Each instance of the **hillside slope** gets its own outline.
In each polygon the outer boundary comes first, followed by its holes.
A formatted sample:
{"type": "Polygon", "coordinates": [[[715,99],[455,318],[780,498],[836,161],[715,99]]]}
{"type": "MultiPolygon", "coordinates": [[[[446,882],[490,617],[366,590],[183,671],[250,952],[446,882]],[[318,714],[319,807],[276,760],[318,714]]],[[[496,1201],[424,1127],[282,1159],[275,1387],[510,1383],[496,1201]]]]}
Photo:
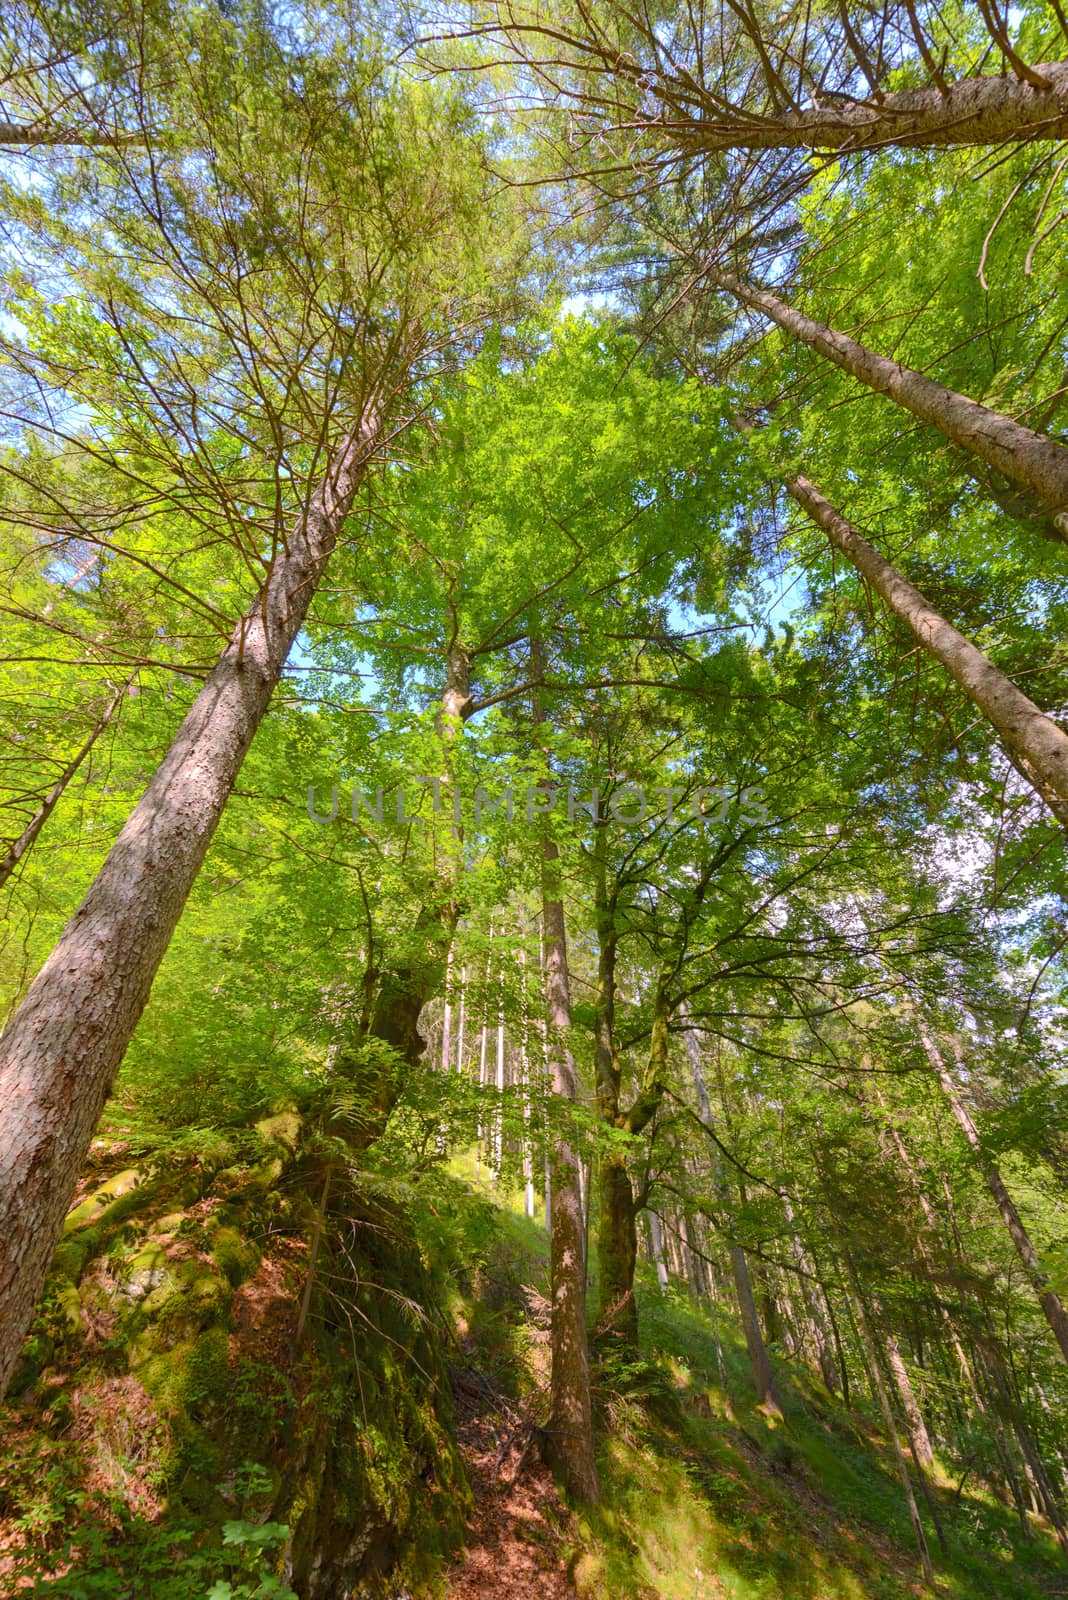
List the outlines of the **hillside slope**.
{"type": "MultiPolygon", "coordinates": [[[[70,1223],[5,1416],[0,1484],[3,1591],[90,1600],[261,1600],[450,1595],[451,1600],[594,1600],[898,1600],[924,1593],[888,1442],[871,1414],[842,1407],[812,1374],[779,1361],[787,1415],[776,1429],[753,1407],[743,1345],[729,1318],[644,1278],[640,1285],[641,1358],[601,1363],[595,1388],[605,1502],[593,1516],[566,1507],[538,1455],[539,1428],[547,1411],[547,1270],[545,1230],[477,1183],[462,1163],[390,1196],[372,1178],[324,1178],[324,1152],[288,1114],[210,1152],[124,1169],[121,1149],[104,1150],[70,1223]],[[332,1195],[316,1244],[320,1203],[332,1195]]],[[[936,1585],[945,1596],[1033,1600],[1068,1594],[1068,1576],[1050,1537],[1024,1538],[1012,1515],[980,1485],[937,1477],[936,1493],[947,1542],[936,1585]]]]}

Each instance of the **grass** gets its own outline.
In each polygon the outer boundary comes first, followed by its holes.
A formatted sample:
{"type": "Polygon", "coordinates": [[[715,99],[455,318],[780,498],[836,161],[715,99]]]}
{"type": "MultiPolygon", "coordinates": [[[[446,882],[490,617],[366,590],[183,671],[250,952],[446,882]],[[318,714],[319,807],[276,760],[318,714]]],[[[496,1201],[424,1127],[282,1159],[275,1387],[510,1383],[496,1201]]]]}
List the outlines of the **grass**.
{"type": "MultiPolygon", "coordinates": [[[[923,1594],[916,1551],[889,1443],[873,1414],[846,1409],[809,1370],[778,1361],[786,1419],[775,1429],[756,1411],[741,1334],[724,1315],[719,1325],[720,1365],[713,1317],[677,1289],[661,1295],[652,1274],[641,1271],[638,1286],[642,1359],[623,1373],[601,1370],[595,1377],[604,1503],[595,1513],[578,1516],[568,1554],[581,1600],[843,1600],[901,1600],[923,1594]]],[[[1040,1529],[1025,1542],[1014,1514],[982,1490],[954,1495],[947,1479],[935,1484],[949,1552],[941,1558],[930,1523],[926,1529],[936,1567],[936,1592],[950,1600],[1045,1600],[1068,1593],[1068,1575],[1053,1539],[1040,1529]]],[[[473,1163],[457,1162],[452,1170],[472,1198],[469,1220],[460,1206],[455,1221],[472,1232],[461,1248],[478,1257],[495,1284],[489,1358],[499,1362],[522,1345],[523,1297],[501,1287],[507,1279],[547,1286],[547,1241],[543,1225],[523,1217],[520,1195],[497,1195],[483,1182],[472,1196],[473,1163]]],[[[469,1333],[479,1341],[477,1312],[469,1333]]]]}

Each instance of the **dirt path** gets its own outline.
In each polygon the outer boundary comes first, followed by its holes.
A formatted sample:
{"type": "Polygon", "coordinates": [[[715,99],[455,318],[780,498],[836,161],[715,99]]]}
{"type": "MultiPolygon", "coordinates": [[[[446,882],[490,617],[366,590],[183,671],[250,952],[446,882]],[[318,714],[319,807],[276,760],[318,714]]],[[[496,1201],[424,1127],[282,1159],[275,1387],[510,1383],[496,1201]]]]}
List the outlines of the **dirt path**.
{"type": "Polygon", "coordinates": [[[477,1505],[469,1521],[467,1549],[449,1572],[448,1600],[576,1600],[561,1549],[570,1515],[561,1501],[552,1476],[540,1460],[533,1445],[524,1451],[524,1436],[513,1437],[513,1424],[494,1408],[489,1393],[472,1392],[465,1387],[456,1394],[461,1423],[457,1433],[477,1505]]]}

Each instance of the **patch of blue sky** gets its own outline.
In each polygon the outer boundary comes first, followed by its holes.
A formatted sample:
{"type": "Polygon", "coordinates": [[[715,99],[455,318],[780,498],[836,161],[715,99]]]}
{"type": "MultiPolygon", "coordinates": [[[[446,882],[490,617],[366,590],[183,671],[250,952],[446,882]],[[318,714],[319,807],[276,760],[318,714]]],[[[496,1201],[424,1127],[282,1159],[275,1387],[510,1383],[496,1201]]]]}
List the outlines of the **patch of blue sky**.
{"type": "Polygon", "coordinates": [[[586,292],[582,291],[567,295],[560,304],[558,315],[561,320],[571,317],[593,316],[609,308],[612,299],[606,292],[586,292]]]}
{"type": "MultiPolygon", "coordinates": [[[[787,630],[796,630],[810,603],[810,597],[804,569],[799,563],[787,559],[758,596],[754,596],[748,608],[748,615],[732,625],[738,631],[747,630],[756,644],[769,633],[776,637],[785,636],[787,630]]],[[[716,614],[704,613],[673,598],[667,605],[667,614],[671,626],[678,634],[694,634],[713,631],[724,624],[716,614]]]]}
{"type": "Polygon", "coordinates": [[[311,639],[306,629],[300,629],[287,658],[283,673],[299,691],[301,701],[310,706],[325,702],[353,704],[372,710],[378,709],[382,694],[382,686],[370,655],[356,651],[352,667],[342,670],[324,668],[313,648],[311,639]],[[318,676],[317,693],[311,690],[308,680],[318,676]]]}

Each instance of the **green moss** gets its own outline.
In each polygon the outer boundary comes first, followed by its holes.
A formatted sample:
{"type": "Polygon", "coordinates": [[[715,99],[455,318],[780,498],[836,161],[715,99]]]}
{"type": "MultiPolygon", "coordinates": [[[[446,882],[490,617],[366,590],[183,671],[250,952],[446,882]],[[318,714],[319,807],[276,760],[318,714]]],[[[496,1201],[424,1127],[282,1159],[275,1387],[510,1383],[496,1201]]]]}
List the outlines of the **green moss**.
{"type": "Polygon", "coordinates": [[[131,1333],[129,1364],[136,1371],[157,1352],[171,1350],[228,1317],[230,1302],[230,1287],[212,1266],[196,1258],[169,1264],[161,1282],[152,1287],[137,1310],[131,1333]]]}
{"type": "Polygon", "coordinates": [[[295,1108],[281,1110],[275,1114],[259,1121],[255,1125],[256,1131],[272,1142],[281,1144],[291,1153],[296,1151],[300,1142],[303,1126],[303,1120],[295,1108]]]}
{"type": "Polygon", "coordinates": [[[215,1228],[210,1235],[210,1250],[213,1259],[232,1287],[237,1287],[254,1275],[261,1261],[261,1252],[234,1228],[223,1225],[215,1228]]]}
{"type": "Polygon", "coordinates": [[[129,1272],[150,1271],[160,1268],[166,1268],[167,1258],[165,1247],[156,1239],[152,1239],[141,1247],[131,1259],[129,1265],[129,1272]]]}
{"type": "Polygon", "coordinates": [[[141,1185],[144,1176],[140,1170],[131,1168],[119,1173],[95,1191],[69,1213],[64,1224],[64,1232],[70,1232],[82,1227],[88,1223],[100,1220],[104,1213],[109,1210],[115,1201],[126,1197],[141,1185]]]}
{"type": "Polygon", "coordinates": [[[55,1300],[57,1311],[72,1335],[80,1332],[82,1323],[81,1310],[81,1300],[77,1287],[71,1281],[61,1280],[55,1286],[55,1300]]]}
{"type": "MultiPolygon", "coordinates": [[[[53,1360],[82,1303],[93,1326],[109,1318],[111,1332],[65,1380],[91,1396],[97,1366],[110,1384],[125,1369],[143,1386],[159,1418],[150,1470],[154,1487],[167,1498],[162,1527],[184,1520],[209,1544],[233,1514],[288,1522],[297,1587],[322,1593],[352,1593],[371,1575],[391,1570],[402,1589],[425,1594],[461,1539],[470,1497],[451,1426],[449,1387],[435,1311],[452,1281],[454,1253],[421,1232],[428,1219],[337,1184],[333,1196],[343,1218],[344,1251],[332,1222],[324,1241],[312,1318],[291,1367],[276,1304],[264,1301],[265,1323],[232,1325],[233,1290],[255,1274],[273,1233],[309,1236],[321,1187],[321,1168],[313,1168],[311,1195],[299,1178],[300,1117],[282,1110],[246,1141],[251,1164],[207,1179],[203,1170],[158,1161],[149,1180],[113,1194],[114,1182],[82,1210],[59,1248],[48,1322],[41,1321],[38,1369],[53,1360]],[[93,1274],[76,1289],[90,1260],[107,1252],[110,1271],[93,1274]],[[260,1486],[253,1504],[239,1487],[250,1469],[260,1486]],[[188,1214],[177,1207],[194,1198],[213,1202],[188,1214]],[[198,1251],[180,1262],[173,1258],[178,1242],[198,1251]],[[276,1184],[283,1169],[292,1181],[276,1184]]],[[[297,1292],[286,1313],[296,1315],[297,1292]]]]}
{"type": "Polygon", "coordinates": [[[75,1284],[79,1282],[86,1267],[100,1247],[100,1232],[95,1228],[88,1228],[73,1236],[64,1237],[57,1245],[52,1264],[52,1273],[75,1284]]]}
{"type": "Polygon", "coordinates": [[[229,1388],[228,1334],[224,1328],[210,1328],[197,1337],[185,1340],[146,1356],[137,1369],[138,1379],[156,1402],[162,1413],[180,1422],[184,1415],[198,1416],[224,1404],[229,1388]]]}

